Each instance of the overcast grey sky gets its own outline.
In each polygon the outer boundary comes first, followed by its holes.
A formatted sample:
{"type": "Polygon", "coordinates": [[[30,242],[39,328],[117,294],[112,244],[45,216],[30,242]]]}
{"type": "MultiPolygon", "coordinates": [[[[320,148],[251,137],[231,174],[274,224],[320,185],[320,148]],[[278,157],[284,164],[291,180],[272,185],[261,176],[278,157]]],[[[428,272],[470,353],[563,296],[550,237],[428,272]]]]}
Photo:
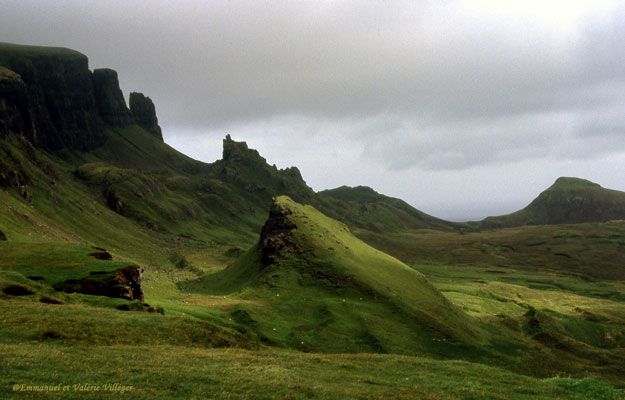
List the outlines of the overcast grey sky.
{"type": "Polygon", "coordinates": [[[90,68],[109,67],[118,71],[123,92],[140,91],[153,98],[166,143],[191,156],[209,163],[221,157],[221,139],[229,132],[235,140],[244,140],[278,167],[298,166],[308,184],[317,191],[342,185],[367,185],[385,194],[401,198],[425,212],[450,220],[476,219],[521,209],[559,176],[579,176],[611,188],[625,191],[625,2],[616,0],[587,0],[331,1],[204,1],[109,1],[65,0],[50,1],[0,0],[0,41],[74,48],[90,57],[90,68]]]}

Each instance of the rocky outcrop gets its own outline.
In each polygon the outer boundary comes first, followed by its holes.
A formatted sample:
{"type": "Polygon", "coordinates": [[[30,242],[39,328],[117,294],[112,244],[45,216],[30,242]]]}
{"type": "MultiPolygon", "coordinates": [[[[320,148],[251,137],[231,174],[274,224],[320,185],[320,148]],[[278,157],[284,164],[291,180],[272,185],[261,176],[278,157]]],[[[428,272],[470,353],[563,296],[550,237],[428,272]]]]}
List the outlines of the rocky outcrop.
{"type": "Polygon", "coordinates": [[[47,48],[0,44],[0,64],[17,73],[26,86],[33,133],[29,135],[27,131],[15,132],[25,136],[39,147],[49,148],[53,149],[67,147],[85,149],[96,147],[103,139],[102,134],[103,122],[99,115],[92,84],[92,75],[88,68],[88,58],[80,53],[62,48],[47,48]]]}
{"type": "Polygon", "coordinates": [[[6,287],[1,291],[5,294],[12,296],[23,296],[35,294],[32,290],[20,285],[11,285],[6,287]]]}
{"type": "Polygon", "coordinates": [[[23,166],[22,161],[16,152],[7,147],[0,147],[0,188],[15,188],[20,189],[30,183],[30,179],[23,166]]]}
{"type": "Polygon", "coordinates": [[[264,164],[267,161],[262,157],[261,157],[257,150],[249,149],[247,143],[243,141],[240,142],[232,140],[231,136],[228,134],[224,140],[223,138],[223,150],[222,157],[223,161],[232,161],[236,162],[249,161],[255,161],[260,162],[264,164]]]}
{"type": "Polygon", "coordinates": [[[283,257],[282,252],[286,249],[290,248],[295,249],[295,244],[289,238],[291,231],[297,228],[289,219],[289,215],[292,214],[292,211],[280,204],[274,201],[270,209],[269,217],[265,224],[262,228],[260,237],[259,246],[261,250],[261,262],[266,266],[272,264],[283,257]]]}
{"type": "Polygon", "coordinates": [[[111,69],[95,69],[93,72],[93,81],[94,93],[100,116],[105,123],[114,127],[119,127],[128,125],[134,122],[126,105],[122,92],[119,85],[118,76],[117,72],[111,69]]]}
{"type": "Polygon", "coordinates": [[[139,93],[131,93],[129,111],[120,88],[117,73],[110,69],[89,70],[87,57],[79,52],[63,48],[28,46],[0,43],[0,139],[10,132],[25,138],[39,148],[52,149],[71,148],[85,150],[96,148],[104,142],[106,127],[121,127],[135,123],[147,130],[162,141],[162,135],[157,119],[154,105],[150,99],[139,93]]]}
{"type": "Polygon", "coordinates": [[[304,181],[302,176],[301,173],[297,167],[293,166],[292,167],[288,167],[282,170],[282,173],[287,176],[303,182],[304,181]]]}
{"type": "Polygon", "coordinates": [[[0,138],[6,137],[11,132],[19,132],[32,141],[33,137],[32,121],[30,115],[27,89],[25,84],[18,74],[4,67],[0,67],[0,138]]]}
{"type": "Polygon", "coordinates": [[[63,291],[69,293],[75,292],[85,294],[143,301],[143,293],[141,285],[142,276],[142,272],[140,268],[136,266],[131,266],[115,271],[113,273],[107,272],[99,273],[95,272],[91,273],[91,276],[80,279],[70,280],[55,284],[54,288],[59,291],[63,291]]]}
{"type": "Polygon", "coordinates": [[[142,93],[132,92],[129,99],[130,112],[135,122],[163,142],[161,127],[158,124],[158,120],[156,114],[155,107],[151,99],[143,95],[142,93]]]}

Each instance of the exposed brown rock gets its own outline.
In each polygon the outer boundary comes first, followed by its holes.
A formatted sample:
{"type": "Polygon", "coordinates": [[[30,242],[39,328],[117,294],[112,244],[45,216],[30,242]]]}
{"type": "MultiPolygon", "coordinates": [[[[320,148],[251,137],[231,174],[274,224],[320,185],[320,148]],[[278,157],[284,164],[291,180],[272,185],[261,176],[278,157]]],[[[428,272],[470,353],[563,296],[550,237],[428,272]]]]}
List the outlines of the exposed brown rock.
{"type": "Polygon", "coordinates": [[[261,260],[264,265],[269,265],[275,262],[281,258],[281,252],[284,248],[296,246],[289,239],[289,233],[297,227],[287,218],[292,212],[281,205],[274,202],[271,207],[269,217],[265,224],[261,230],[260,242],[261,254],[261,260]]]}
{"type": "Polygon", "coordinates": [[[27,288],[19,285],[12,285],[4,288],[2,291],[4,293],[11,296],[21,296],[30,295],[34,294],[34,292],[27,288]]]}
{"type": "Polygon", "coordinates": [[[95,258],[99,260],[112,260],[112,255],[109,253],[105,251],[102,251],[98,252],[94,252],[89,254],[89,256],[95,258]]]}
{"type": "Polygon", "coordinates": [[[115,271],[111,274],[110,272],[103,272],[102,275],[111,275],[102,279],[97,279],[98,273],[91,273],[92,277],[88,277],[76,280],[70,280],[53,285],[55,289],[69,293],[76,292],[90,295],[94,295],[143,301],[143,292],[141,287],[142,271],[138,266],[130,266],[129,267],[115,271]]]}

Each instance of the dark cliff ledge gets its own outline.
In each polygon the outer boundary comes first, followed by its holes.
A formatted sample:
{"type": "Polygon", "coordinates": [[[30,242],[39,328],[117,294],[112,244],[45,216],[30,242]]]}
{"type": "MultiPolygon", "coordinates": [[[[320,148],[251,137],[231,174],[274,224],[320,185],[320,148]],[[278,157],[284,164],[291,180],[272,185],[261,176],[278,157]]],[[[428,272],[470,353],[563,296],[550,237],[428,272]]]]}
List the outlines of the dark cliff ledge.
{"type": "Polygon", "coordinates": [[[135,122],[152,134],[161,141],[163,141],[161,128],[158,124],[158,120],[156,114],[155,107],[151,99],[143,95],[142,93],[132,92],[129,99],[130,111],[135,122]]]}
{"type": "MultiPolygon", "coordinates": [[[[31,46],[23,46],[0,43],[0,64],[18,74],[26,86],[29,112],[32,123],[32,133],[25,131],[15,133],[22,134],[38,146],[52,149],[65,147],[78,148],[92,148],[101,143],[104,124],[99,115],[92,84],[92,75],[88,68],[88,59],[83,54],[63,48],[51,48],[31,46]]],[[[6,100],[8,96],[3,93],[0,97],[6,100]]]]}
{"type": "Polygon", "coordinates": [[[116,127],[130,125],[133,121],[130,112],[126,105],[122,92],[119,86],[118,73],[111,69],[95,69],[93,72],[93,78],[94,94],[98,107],[100,117],[109,125],[116,127]]]}
{"type": "Polygon", "coordinates": [[[154,105],[150,99],[140,94],[134,94],[130,99],[130,111],[126,106],[116,72],[109,69],[96,69],[93,73],[89,70],[87,57],[79,52],[63,48],[16,45],[0,42],[0,137],[4,137],[10,132],[24,137],[38,147],[50,149],[73,148],[84,150],[96,148],[104,142],[106,127],[119,127],[135,123],[141,126],[162,141],[162,133],[157,121],[154,105]]]}
{"type": "Polygon", "coordinates": [[[0,138],[5,137],[11,132],[20,132],[31,141],[33,140],[33,132],[29,109],[28,95],[26,86],[19,75],[12,71],[4,67],[0,66],[0,138]]]}

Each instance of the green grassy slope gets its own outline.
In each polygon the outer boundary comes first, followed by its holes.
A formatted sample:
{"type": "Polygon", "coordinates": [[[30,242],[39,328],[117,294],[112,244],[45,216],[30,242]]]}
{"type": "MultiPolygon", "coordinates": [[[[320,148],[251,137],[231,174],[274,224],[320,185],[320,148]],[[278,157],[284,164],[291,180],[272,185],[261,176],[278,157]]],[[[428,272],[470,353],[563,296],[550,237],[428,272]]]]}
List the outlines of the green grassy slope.
{"type": "Polygon", "coordinates": [[[103,253],[103,250],[79,244],[61,243],[32,243],[0,242],[0,270],[17,272],[27,277],[33,277],[38,281],[47,284],[54,284],[71,279],[77,279],[91,275],[100,275],[130,266],[128,262],[97,259],[90,254],[103,253]]]}
{"type": "Polygon", "coordinates": [[[574,276],[585,281],[600,279],[617,280],[625,280],[625,223],[621,221],[611,221],[604,223],[590,223],[563,225],[542,225],[463,233],[426,230],[384,234],[377,234],[367,231],[356,231],[359,237],[378,248],[406,262],[416,263],[478,266],[509,267],[521,270],[551,272],[574,276]]]}
{"type": "Polygon", "coordinates": [[[496,228],[529,225],[558,224],[568,224],[590,222],[602,222],[619,219],[625,219],[625,193],[614,190],[606,189],[595,183],[577,178],[561,177],[550,187],[542,193],[524,209],[508,215],[486,218],[478,224],[483,228],[496,228]]]}
{"type": "Polygon", "coordinates": [[[194,293],[234,296],[263,306],[241,306],[232,316],[267,343],[309,351],[336,352],[388,352],[408,354],[435,354],[448,357],[461,356],[481,358],[479,347],[493,338],[479,323],[454,307],[419,273],[392,257],[369,246],[352,235],[346,225],[325,216],[312,207],[298,204],[287,197],[278,197],[275,202],[258,244],[223,271],[208,275],[197,281],[183,284],[183,288],[194,293]]]}
{"type": "Polygon", "coordinates": [[[425,228],[447,230],[466,228],[463,224],[456,224],[433,217],[418,210],[401,200],[380,194],[368,187],[363,186],[353,187],[343,186],[338,188],[319,192],[314,205],[328,216],[340,220],[352,227],[366,229],[375,232],[392,232],[410,229],[421,229],[425,228]]]}
{"type": "MultiPolygon", "coordinates": [[[[0,398],[45,397],[49,394],[11,392],[13,384],[119,383],[136,387],[128,398],[191,398],[195,397],[285,398],[624,398],[607,381],[623,386],[625,355],[625,224],[618,222],[534,226],[478,232],[425,215],[400,200],[383,196],[368,188],[340,188],[316,194],[307,186],[296,168],[278,169],[242,142],[225,139],[223,159],[209,165],[190,159],[158,140],[137,125],[105,130],[101,147],[87,151],[68,150],[42,151],[22,138],[10,135],[0,140],[0,230],[9,241],[0,241],[0,372],[0,398]],[[148,306],[135,301],[55,291],[53,284],[134,264],[143,266],[145,301],[165,314],[149,312],[148,306]],[[284,194],[343,222],[334,221],[312,208],[279,196],[271,219],[257,239],[274,196],[284,194]],[[115,261],[100,261],[88,256],[95,246],[107,248],[115,261]]],[[[481,227],[564,221],[578,222],[619,209],[623,195],[582,180],[563,178],[524,211],[481,227]]],[[[22,47],[25,58],[80,54],[67,49],[22,47]]],[[[90,392],[89,397],[106,398],[110,394],[90,392]]],[[[0,66],[0,78],[14,75],[0,66]]],[[[71,392],[68,397],[84,397],[85,393],[71,392]]]]}
{"type": "Polygon", "coordinates": [[[227,399],[439,399],[487,399],[510,400],[554,399],[571,400],[615,400],[624,398],[621,393],[606,383],[591,379],[552,378],[540,379],[519,375],[493,367],[458,361],[442,361],[416,357],[362,354],[354,355],[309,354],[279,351],[249,351],[233,349],[209,349],[194,347],[165,345],[135,346],[120,345],[88,347],[44,343],[0,344],[0,369],[11,369],[11,375],[0,375],[0,398],[19,398],[31,396],[37,398],[75,398],[190,399],[194,398],[227,399]],[[56,386],[60,383],[68,386],[66,393],[36,394],[21,384],[56,386]],[[79,383],[98,387],[81,388],[79,383]]]}
{"type": "Polygon", "coordinates": [[[74,55],[85,57],[80,53],[71,49],[60,47],[39,46],[21,45],[4,42],[0,42],[0,50],[13,54],[17,57],[42,56],[52,56],[63,55],[61,56],[74,55]]]}

